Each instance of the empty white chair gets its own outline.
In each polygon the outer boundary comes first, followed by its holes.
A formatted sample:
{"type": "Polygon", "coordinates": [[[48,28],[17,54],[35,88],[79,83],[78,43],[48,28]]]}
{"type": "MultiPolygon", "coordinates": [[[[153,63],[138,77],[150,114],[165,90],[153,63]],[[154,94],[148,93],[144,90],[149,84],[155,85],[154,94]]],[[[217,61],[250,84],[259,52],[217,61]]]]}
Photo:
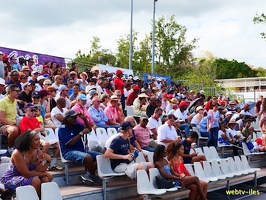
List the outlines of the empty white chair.
{"type": "Polygon", "coordinates": [[[108,140],[108,136],[105,128],[96,128],[96,132],[97,140],[98,142],[103,141],[107,141],[108,140]]]}
{"type": "Polygon", "coordinates": [[[235,174],[231,172],[228,165],[227,160],[221,160],[220,164],[222,173],[226,176],[229,177],[234,177],[235,175],[235,174]]]}
{"type": "Polygon", "coordinates": [[[234,156],[234,158],[236,165],[237,169],[243,173],[243,174],[247,174],[255,172],[251,169],[245,169],[243,164],[239,156],[234,156]]]}
{"type": "Polygon", "coordinates": [[[219,179],[225,179],[228,177],[222,173],[220,166],[218,162],[219,161],[214,160],[212,161],[211,162],[212,170],[215,176],[219,179]]]}
{"type": "Polygon", "coordinates": [[[87,134],[88,141],[97,141],[97,137],[95,132],[93,128],[91,132],[87,134]]]}
{"type": "Polygon", "coordinates": [[[144,200],[148,200],[148,196],[149,194],[156,195],[160,195],[165,193],[167,191],[164,189],[156,189],[151,186],[147,173],[145,170],[138,170],[137,173],[137,190],[138,194],[143,195],[144,195],[144,200]]]}
{"type": "Polygon", "coordinates": [[[195,148],[196,153],[198,153],[198,155],[204,155],[204,154],[201,148],[195,148]]]}
{"type": "Polygon", "coordinates": [[[97,141],[90,140],[88,144],[89,148],[89,151],[95,151],[95,149],[99,146],[99,142],[97,141]]]}
{"type": "Polygon", "coordinates": [[[214,171],[213,173],[211,165],[209,161],[203,161],[203,166],[204,172],[206,176],[209,180],[213,180],[217,181],[219,178],[215,176],[214,171]]]}
{"type": "Polygon", "coordinates": [[[46,136],[45,137],[49,143],[50,145],[55,143],[56,142],[60,141],[59,140],[58,137],[56,137],[54,130],[51,128],[45,128],[45,132],[46,136]]]}
{"type": "Polygon", "coordinates": [[[134,114],[133,107],[131,106],[126,106],[127,114],[127,116],[136,116],[134,114]]]}
{"type": "Polygon", "coordinates": [[[30,185],[26,185],[28,186],[21,186],[16,188],[16,200],[39,200],[39,198],[36,191],[34,187],[30,185]]]}
{"type": "Polygon", "coordinates": [[[262,138],[263,133],[259,132],[257,132],[257,138],[262,138]]]}
{"type": "Polygon", "coordinates": [[[241,160],[244,167],[244,169],[252,169],[255,173],[255,171],[259,171],[261,169],[259,168],[252,168],[250,167],[247,159],[245,155],[241,155],[241,160]]]}
{"type": "Polygon", "coordinates": [[[184,164],[184,165],[188,171],[191,175],[191,176],[195,176],[195,174],[193,168],[193,164],[184,164]]]}
{"type": "Polygon", "coordinates": [[[247,174],[248,173],[244,172],[238,170],[235,162],[232,157],[228,157],[228,166],[230,170],[234,175],[239,176],[243,174],[247,174]]]}
{"type": "Polygon", "coordinates": [[[206,160],[210,161],[213,160],[211,156],[211,153],[209,147],[205,146],[203,148],[204,154],[206,158],[206,160]]]}
{"type": "Polygon", "coordinates": [[[61,196],[59,188],[57,184],[58,183],[52,182],[48,182],[46,183],[42,183],[41,186],[41,200],[62,200],[62,194],[61,196]]]}
{"type": "Polygon", "coordinates": [[[207,177],[204,172],[204,171],[200,162],[195,162],[194,165],[195,176],[196,176],[201,180],[206,182],[207,183],[210,181],[214,180],[215,181],[217,180],[215,179],[211,179],[207,178],[207,177]]]}
{"type": "MultiPolygon", "coordinates": [[[[150,183],[152,187],[152,188],[157,189],[158,189],[157,183],[156,180],[156,176],[160,175],[160,173],[158,169],[156,168],[150,168],[149,171],[150,183]]],[[[176,187],[171,188],[165,190],[167,191],[175,191],[179,188],[176,187]]]]}
{"type": "Polygon", "coordinates": [[[107,128],[107,134],[109,139],[112,135],[118,134],[117,130],[114,128],[107,128]]]}
{"type": "Polygon", "coordinates": [[[221,159],[219,156],[217,151],[215,147],[214,146],[210,146],[209,148],[211,155],[212,160],[215,160],[220,161],[221,159]]]}
{"type": "Polygon", "coordinates": [[[6,169],[8,168],[9,164],[10,163],[1,163],[0,166],[0,177],[2,177],[6,169]]]}

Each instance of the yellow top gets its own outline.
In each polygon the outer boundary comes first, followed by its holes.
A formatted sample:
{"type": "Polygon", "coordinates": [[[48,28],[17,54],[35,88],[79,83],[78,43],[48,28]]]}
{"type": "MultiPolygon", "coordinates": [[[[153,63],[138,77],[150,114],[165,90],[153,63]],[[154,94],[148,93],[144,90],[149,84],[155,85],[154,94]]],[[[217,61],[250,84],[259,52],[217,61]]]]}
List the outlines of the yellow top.
{"type": "Polygon", "coordinates": [[[16,98],[13,103],[8,97],[7,95],[5,98],[4,96],[4,98],[0,100],[0,111],[4,111],[5,113],[5,117],[7,121],[15,125],[16,124],[17,104],[16,98]]]}

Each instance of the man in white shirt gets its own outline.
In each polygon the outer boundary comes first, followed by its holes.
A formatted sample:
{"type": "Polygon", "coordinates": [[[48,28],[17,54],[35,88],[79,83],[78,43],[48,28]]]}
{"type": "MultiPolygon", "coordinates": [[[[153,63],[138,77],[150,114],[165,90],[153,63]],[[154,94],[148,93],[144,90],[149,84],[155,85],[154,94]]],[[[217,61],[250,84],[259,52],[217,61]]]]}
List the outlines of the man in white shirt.
{"type": "Polygon", "coordinates": [[[185,131],[186,137],[188,137],[190,132],[190,127],[189,123],[190,123],[188,119],[188,114],[189,114],[187,109],[189,105],[186,101],[183,101],[179,103],[179,108],[174,112],[174,116],[178,119],[183,121],[182,123],[181,121],[180,129],[185,131]]]}
{"type": "Polygon", "coordinates": [[[60,98],[57,99],[56,104],[57,104],[56,107],[53,108],[51,112],[52,120],[57,127],[60,127],[64,119],[64,113],[68,110],[64,107],[66,107],[66,102],[65,98],[60,97],[60,98]]]}
{"type": "Polygon", "coordinates": [[[175,116],[173,114],[169,114],[165,123],[166,124],[161,125],[158,129],[158,136],[157,143],[162,145],[167,146],[169,143],[174,142],[180,142],[181,140],[180,136],[178,136],[175,127],[173,125],[176,120],[175,116]]]}
{"type": "Polygon", "coordinates": [[[2,78],[0,78],[0,99],[4,98],[6,96],[2,94],[4,92],[5,88],[5,80],[2,78]]]}
{"type": "Polygon", "coordinates": [[[157,138],[158,133],[157,135],[157,133],[158,127],[162,125],[162,122],[160,117],[161,117],[163,112],[162,108],[158,107],[154,110],[154,113],[149,119],[148,125],[147,125],[152,133],[152,136],[155,141],[157,138]]]}

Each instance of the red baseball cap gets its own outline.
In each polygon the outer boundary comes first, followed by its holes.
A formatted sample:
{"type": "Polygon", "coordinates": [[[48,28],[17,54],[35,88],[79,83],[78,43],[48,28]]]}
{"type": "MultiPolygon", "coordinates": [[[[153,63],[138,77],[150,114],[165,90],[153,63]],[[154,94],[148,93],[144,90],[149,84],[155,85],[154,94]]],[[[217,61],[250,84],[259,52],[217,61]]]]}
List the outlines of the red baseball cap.
{"type": "Polygon", "coordinates": [[[162,97],[163,96],[164,97],[168,97],[168,94],[167,93],[163,93],[162,97]]]}
{"type": "Polygon", "coordinates": [[[123,71],[119,69],[117,70],[116,71],[116,75],[123,74],[123,71]]]}
{"type": "Polygon", "coordinates": [[[179,107],[185,106],[189,106],[189,105],[186,101],[182,101],[179,103],[179,107]]]}
{"type": "Polygon", "coordinates": [[[167,97],[170,99],[174,98],[172,94],[168,94],[167,97]]]}
{"type": "Polygon", "coordinates": [[[139,90],[140,92],[140,90],[139,86],[135,86],[134,85],[133,90],[139,90]]]}

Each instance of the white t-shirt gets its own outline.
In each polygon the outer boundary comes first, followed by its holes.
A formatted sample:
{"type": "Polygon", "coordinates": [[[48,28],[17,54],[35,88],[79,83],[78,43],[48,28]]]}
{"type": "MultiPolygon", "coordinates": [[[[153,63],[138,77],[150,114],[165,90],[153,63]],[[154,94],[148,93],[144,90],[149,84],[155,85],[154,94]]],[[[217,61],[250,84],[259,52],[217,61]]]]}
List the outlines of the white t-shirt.
{"type": "Polygon", "coordinates": [[[125,87],[124,90],[124,95],[126,99],[128,95],[132,92],[133,92],[133,89],[127,90],[125,87]]]}
{"type": "Polygon", "coordinates": [[[59,85],[59,86],[55,83],[52,84],[52,85],[57,91],[62,84],[59,85]]]}
{"type": "Polygon", "coordinates": [[[183,111],[183,114],[180,110],[180,108],[178,108],[175,112],[174,114],[176,118],[181,119],[185,122],[186,118],[187,120],[188,114],[188,110],[183,111]]]}
{"type": "Polygon", "coordinates": [[[55,116],[55,115],[60,114],[64,117],[64,115],[67,110],[66,108],[63,108],[63,112],[61,112],[57,106],[53,108],[51,112],[51,114],[52,120],[57,127],[60,127],[62,123],[62,122],[58,120],[55,116]]]}
{"type": "Polygon", "coordinates": [[[147,126],[150,130],[155,129],[158,131],[158,127],[162,125],[162,122],[160,118],[159,117],[158,121],[151,116],[149,119],[149,121],[147,125],[147,126]]]}
{"type": "Polygon", "coordinates": [[[177,138],[178,135],[177,134],[176,130],[174,126],[169,127],[167,123],[166,123],[162,125],[158,128],[158,134],[157,143],[165,146],[169,144],[167,143],[161,142],[165,139],[169,139],[173,140],[177,138]]]}

